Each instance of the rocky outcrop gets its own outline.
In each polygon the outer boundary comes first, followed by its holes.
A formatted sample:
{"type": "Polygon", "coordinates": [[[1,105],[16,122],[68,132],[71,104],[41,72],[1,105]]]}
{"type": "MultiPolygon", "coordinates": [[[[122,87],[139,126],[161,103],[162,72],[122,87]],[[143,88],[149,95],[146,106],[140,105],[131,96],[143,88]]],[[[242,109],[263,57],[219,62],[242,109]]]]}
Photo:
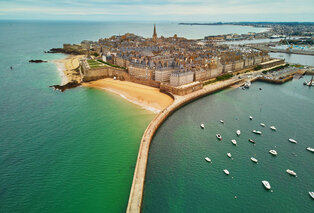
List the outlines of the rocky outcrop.
{"type": "Polygon", "coordinates": [[[44,53],[62,53],[66,54],[79,55],[85,54],[85,51],[83,51],[72,49],[57,48],[53,48],[48,51],[44,51],[44,53]]]}
{"type": "Polygon", "coordinates": [[[46,63],[48,61],[40,60],[29,60],[30,63],[46,63]]]}
{"type": "Polygon", "coordinates": [[[73,82],[70,82],[64,85],[56,85],[48,86],[54,88],[56,90],[60,90],[62,92],[66,91],[65,90],[77,87],[81,85],[82,84],[76,81],[71,81],[73,82]]]}

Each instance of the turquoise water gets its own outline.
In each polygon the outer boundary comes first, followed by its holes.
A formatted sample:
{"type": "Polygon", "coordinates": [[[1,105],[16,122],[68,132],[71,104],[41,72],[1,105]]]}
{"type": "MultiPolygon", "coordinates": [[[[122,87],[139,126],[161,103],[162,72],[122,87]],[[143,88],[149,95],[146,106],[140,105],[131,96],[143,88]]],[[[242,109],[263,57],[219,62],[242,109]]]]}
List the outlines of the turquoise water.
{"type": "Polygon", "coordinates": [[[31,64],[27,61],[31,59],[42,59],[49,60],[65,57],[59,54],[43,54],[44,50],[61,45],[63,41],[77,41],[83,39],[85,35],[75,35],[71,38],[64,24],[20,23],[16,24],[0,24],[0,155],[0,212],[124,212],[126,208],[139,146],[141,137],[146,127],[154,115],[128,102],[116,95],[102,91],[80,87],[61,93],[47,86],[62,82],[54,63],[31,64]],[[8,69],[13,65],[13,70],[8,69]]]}
{"type": "MultiPolygon", "coordinates": [[[[313,115],[314,89],[303,86],[304,79],[290,81],[283,85],[275,85],[258,82],[253,83],[249,90],[233,89],[228,89],[195,101],[185,106],[170,116],[157,132],[151,144],[144,191],[143,212],[313,212],[314,203],[308,192],[314,190],[313,174],[314,162],[314,154],[305,149],[309,146],[314,147],[313,115]],[[263,180],[268,180],[272,187],[273,192],[265,190],[261,182],[263,180]],[[286,173],[286,169],[291,169],[295,171],[298,177],[292,177],[286,173]],[[255,135],[251,132],[254,128],[263,132],[262,136],[255,135]],[[272,149],[277,150],[278,154],[275,158],[267,152],[272,149]],[[215,136],[218,132],[222,135],[223,139],[220,143],[215,136]],[[296,144],[288,142],[288,138],[294,138],[299,142],[296,144]],[[258,159],[258,164],[253,163],[249,158],[253,156],[258,159]],[[277,132],[273,131],[268,127],[272,125],[277,126],[277,132]],[[213,160],[211,164],[205,161],[204,157],[209,157],[213,160]],[[228,169],[230,173],[229,177],[223,173],[223,169],[228,169]],[[249,137],[257,142],[255,146],[248,141],[249,137]],[[231,143],[231,139],[237,139],[237,147],[231,143]],[[240,138],[236,136],[237,128],[241,130],[240,138]],[[231,152],[233,160],[227,157],[226,152],[231,152]],[[205,124],[205,130],[200,129],[201,122],[205,124]],[[267,127],[260,127],[259,122],[265,123],[267,127]],[[255,118],[251,122],[249,119],[250,114],[255,118]],[[225,120],[225,124],[220,124],[219,119],[225,120]]],[[[306,79],[310,79],[309,75],[306,79]]]]}

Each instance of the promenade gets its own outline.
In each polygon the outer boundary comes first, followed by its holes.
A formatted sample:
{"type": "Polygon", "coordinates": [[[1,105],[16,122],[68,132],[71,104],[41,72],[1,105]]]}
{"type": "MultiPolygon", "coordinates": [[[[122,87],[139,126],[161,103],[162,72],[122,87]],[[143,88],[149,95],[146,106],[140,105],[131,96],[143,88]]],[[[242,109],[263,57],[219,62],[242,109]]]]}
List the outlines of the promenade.
{"type": "Polygon", "coordinates": [[[141,207],[143,195],[144,186],[148,157],[150,144],[153,137],[155,133],[164,120],[176,110],[186,104],[194,100],[212,93],[221,90],[239,82],[244,79],[237,79],[233,78],[228,80],[214,83],[209,85],[204,86],[204,88],[184,96],[174,96],[174,102],[158,114],[156,116],[150,123],[144,133],[142,137],[137,160],[130,193],[127,209],[126,213],[138,213],[141,211],[141,207]]]}

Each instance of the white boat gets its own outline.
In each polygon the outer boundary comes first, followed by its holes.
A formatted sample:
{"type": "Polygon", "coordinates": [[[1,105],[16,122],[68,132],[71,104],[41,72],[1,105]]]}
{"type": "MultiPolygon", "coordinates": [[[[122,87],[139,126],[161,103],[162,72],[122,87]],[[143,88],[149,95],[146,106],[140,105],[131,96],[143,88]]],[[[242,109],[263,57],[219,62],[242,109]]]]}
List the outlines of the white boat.
{"type": "Polygon", "coordinates": [[[259,124],[263,127],[267,126],[263,123],[261,123],[259,124]]]}
{"type": "Polygon", "coordinates": [[[268,181],[264,180],[262,182],[265,188],[269,190],[270,189],[271,189],[270,183],[268,181]]]}
{"type": "Polygon", "coordinates": [[[199,126],[203,129],[206,127],[204,126],[206,125],[202,124],[199,126]]]}
{"type": "Polygon", "coordinates": [[[276,131],[276,127],[274,126],[270,126],[270,129],[274,130],[275,131],[276,131]]]}
{"type": "Polygon", "coordinates": [[[241,133],[241,131],[239,130],[236,131],[237,136],[239,136],[241,133]]]}
{"type": "Polygon", "coordinates": [[[230,159],[232,157],[231,153],[227,153],[227,155],[230,159]]]}
{"type": "Polygon", "coordinates": [[[230,174],[228,170],[226,169],[223,170],[226,175],[229,175],[230,174]]]}
{"type": "Polygon", "coordinates": [[[205,157],[205,159],[207,162],[211,162],[211,159],[207,157],[205,157]]]}
{"type": "Polygon", "coordinates": [[[255,144],[255,141],[251,139],[248,139],[248,141],[255,144]]]}
{"type": "Polygon", "coordinates": [[[314,152],[314,148],[308,147],[306,149],[311,152],[314,152]]]}
{"type": "Polygon", "coordinates": [[[224,123],[224,121],[222,120],[220,120],[220,123],[224,123]]]}
{"type": "Polygon", "coordinates": [[[256,134],[262,135],[261,134],[263,133],[261,131],[253,130],[252,132],[256,134]]]}
{"type": "Polygon", "coordinates": [[[287,169],[286,172],[291,175],[294,176],[296,176],[296,174],[293,170],[287,169]]]}
{"type": "Polygon", "coordinates": [[[258,163],[258,160],[256,158],[252,157],[250,158],[251,160],[252,161],[256,163],[258,163]]]}
{"type": "Polygon", "coordinates": [[[309,192],[309,194],[314,200],[314,192],[309,192]]]}
{"type": "Polygon", "coordinates": [[[232,139],[231,141],[235,146],[237,144],[236,140],[232,139]]]}
{"type": "Polygon", "coordinates": [[[253,120],[253,117],[251,116],[248,117],[250,118],[248,119],[253,120]]]}
{"type": "Polygon", "coordinates": [[[223,137],[219,134],[216,134],[216,136],[220,141],[222,138],[223,137]]]}
{"type": "Polygon", "coordinates": [[[291,139],[287,139],[292,143],[297,143],[297,141],[293,139],[289,138],[291,139]]]}
{"type": "Polygon", "coordinates": [[[270,150],[269,153],[275,156],[277,155],[277,154],[276,150],[270,150]]]}

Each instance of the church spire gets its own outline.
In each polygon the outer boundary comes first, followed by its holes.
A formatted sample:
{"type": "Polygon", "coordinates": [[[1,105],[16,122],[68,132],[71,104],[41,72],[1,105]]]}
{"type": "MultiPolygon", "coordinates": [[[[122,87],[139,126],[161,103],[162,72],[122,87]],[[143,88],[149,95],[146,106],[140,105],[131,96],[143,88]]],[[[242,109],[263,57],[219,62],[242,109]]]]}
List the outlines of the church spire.
{"type": "Polygon", "coordinates": [[[154,42],[155,40],[156,42],[157,38],[156,27],[155,23],[154,25],[153,38],[152,36],[154,42]]]}

